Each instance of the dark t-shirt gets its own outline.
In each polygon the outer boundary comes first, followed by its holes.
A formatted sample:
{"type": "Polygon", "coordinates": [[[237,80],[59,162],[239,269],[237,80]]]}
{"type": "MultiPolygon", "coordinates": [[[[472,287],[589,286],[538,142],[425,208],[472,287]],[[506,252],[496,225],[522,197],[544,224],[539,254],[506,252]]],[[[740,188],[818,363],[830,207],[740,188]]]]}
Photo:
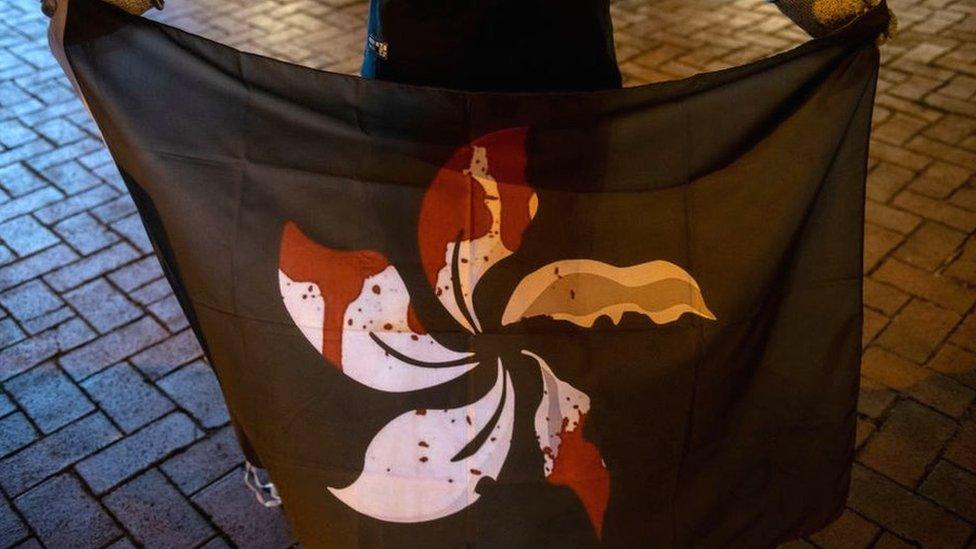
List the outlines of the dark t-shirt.
{"type": "Polygon", "coordinates": [[[616,62],[608,0],[371,0],[363,77],[468,90],[525,91],[591,90],[620,87],[621,77],[616,62]]]}

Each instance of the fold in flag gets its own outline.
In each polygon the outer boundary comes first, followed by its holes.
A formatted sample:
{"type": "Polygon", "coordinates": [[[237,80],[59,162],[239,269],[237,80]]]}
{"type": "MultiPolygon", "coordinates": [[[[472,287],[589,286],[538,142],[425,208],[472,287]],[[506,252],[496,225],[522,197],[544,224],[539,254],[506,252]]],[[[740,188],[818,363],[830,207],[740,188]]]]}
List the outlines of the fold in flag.
{"type": "Polygon", "coordinates": [[[62,0],[51,27],[52,46],[101,130],[136,204],[174,290],[217,375],[247,457],[269,469],[298,540],[308,547],[583,547],[769,546],[823,527],[843,510],[852,462],[860,349],[863,198],[869,130],[879,60],[874,40],[887,21],[883,4],[833,35],[755,63],[674,82],[590,93],[473,93],[403,85],[318,71],[238,51],[90,0],[62,0]]]}

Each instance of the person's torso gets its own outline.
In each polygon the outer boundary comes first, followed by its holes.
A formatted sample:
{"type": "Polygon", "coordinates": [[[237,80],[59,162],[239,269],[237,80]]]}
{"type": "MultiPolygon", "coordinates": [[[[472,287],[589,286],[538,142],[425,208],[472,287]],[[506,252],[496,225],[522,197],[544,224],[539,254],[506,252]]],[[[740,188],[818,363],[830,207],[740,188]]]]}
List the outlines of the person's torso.
{"type": "Polygon", "coordinates": [[[363,76],[386,80],[470,90],[526,91],[546,90],[550,91],[619,88],[621,79],[615,56],[608,0],[372,0],[363,76]]]}

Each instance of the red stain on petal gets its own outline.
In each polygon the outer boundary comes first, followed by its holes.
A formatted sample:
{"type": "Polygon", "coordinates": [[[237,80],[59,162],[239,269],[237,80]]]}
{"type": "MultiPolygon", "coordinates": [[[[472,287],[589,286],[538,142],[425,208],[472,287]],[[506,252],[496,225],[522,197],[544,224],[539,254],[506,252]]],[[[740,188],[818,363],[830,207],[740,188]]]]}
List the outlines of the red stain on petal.
{"type": "Polygon", "coordinates": [[[446,247],[461,235],[462,240],[469,240],[485,235],[491,226],[491,214],[484,202],[485,194],[481,185],[461,170],[467,169],[474,151],[467,145],[456,151],[454,155],[438,172],[426,193],[422,203],[418,225],[418,235],[422,266],[431,286],[436,286],[438,272],[446,265],[446,247]]]}
{"type": "Polygon", "coordinates": [[[337,251],[310,240],[293,222],[287,222],[283,229],[278,267],[291,279],[297,282],[307,282],[317,284],[325,301],[323,324],[323,356],[341,371],[341,338],[345,313],[349,305],[359,297],[365,279],[384,271],[390,264],[382,254],[370,250],[348,251],[337,251]]]}
{"type": "Polygon", "coordinates": [[[573,431],[567,432],[564,428],[560,434],[561,443],[553,466],[553,470],[547,479],[551,484],[567,486],[575,492],[585,507],[598,538],[602,534],[603,519],[609,496],[609,474],[603,464],[601,456],[597,447],[585,439],[582,433],[586,416],[582,415],[578,426],[573,431]]]}
{"type": "Polygon", "coordinates": [[[438,172],[426,193],[421,207],[418,230],[422,267],[432,287],[436,282],[438,273],[446,264],[445,248],[461,234],[463,240],[474,240],[487,234],[492,225],[491,213],[484,201],[489,198],[480,183],[463,172],[471,167],[475,147],[485,147],[488,164],[487,171],[497,182],[501,203],[501,237],[508,250],[515,251],[521,243],[521,236],[531,220],[530,204],[534,191],[526,182],[526,159],[525,144],[527,128],[514,128],[488,134],[457,150],[438,172]]]}
{"type": "Polygon", "coordinates": [[[488,172],[497,182],[501,203],[501,238],[507,249],[514,252],[520,247],[522,235],[532,219],[534,213],[531,209],[530,204],[535,191],[527,184],[526,177],[527,160],[526,153],[527,128],[516,128],[488,134],[471,144],[487,148],[488,172]]]}

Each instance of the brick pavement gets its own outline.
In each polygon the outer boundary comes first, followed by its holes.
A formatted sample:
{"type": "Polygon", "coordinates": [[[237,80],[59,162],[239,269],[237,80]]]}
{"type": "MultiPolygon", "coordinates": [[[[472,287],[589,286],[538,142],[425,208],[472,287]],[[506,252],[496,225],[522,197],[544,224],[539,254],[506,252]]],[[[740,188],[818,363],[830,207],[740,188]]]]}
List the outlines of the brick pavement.
{"type": "MultiPolygon", "coordinates": [[[[240,484],[241,460],[216,385],[159,269],[132,205],[91,123],[46,50],[45,25],[34,0],[5,0],[0,6],[0,546],[278,547],[292,544],[279,512],[259,507],[240,484]]],[[[858,452],[849,509],[831,526],[792,547],[976,547],[976,314],[976,0],[891,0],[903,24],[900,37],[885,47],[872,144],[866,227],[864,367],[859,413],[858,452]]],[[[629,85],[677,78],[742,63],[788,48],[805,37],[783,17],[759,0],[614,0],[619,59],[629,85]]],[[[170,0],[167,11],[153,16],[235,46],[308,65],[352,73],[358,68],[366,8],[362,0],[170,0]]]]}

